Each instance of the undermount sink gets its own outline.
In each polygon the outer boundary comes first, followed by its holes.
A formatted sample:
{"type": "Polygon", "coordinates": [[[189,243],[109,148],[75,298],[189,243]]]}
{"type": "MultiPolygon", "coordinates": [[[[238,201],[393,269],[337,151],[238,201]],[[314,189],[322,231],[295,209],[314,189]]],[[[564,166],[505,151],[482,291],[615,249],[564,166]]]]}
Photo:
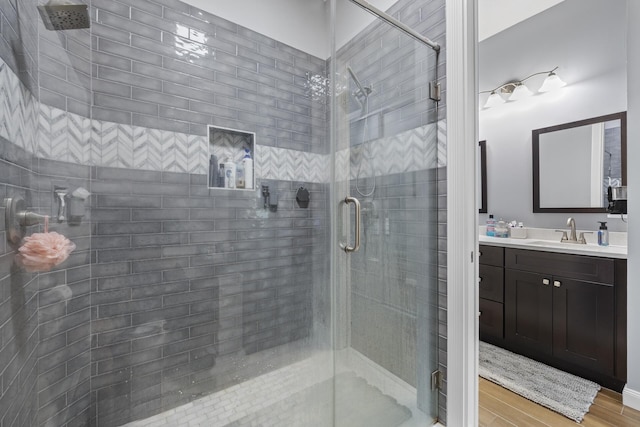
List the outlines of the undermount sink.
{"type": "Polygon", "coordinates": [[[524,243],[537,246],[556,246],[573,245],[577,245],[574,243],[567,243],[558,241],[536,240],[523,240],[523,244],[524,243]]]}

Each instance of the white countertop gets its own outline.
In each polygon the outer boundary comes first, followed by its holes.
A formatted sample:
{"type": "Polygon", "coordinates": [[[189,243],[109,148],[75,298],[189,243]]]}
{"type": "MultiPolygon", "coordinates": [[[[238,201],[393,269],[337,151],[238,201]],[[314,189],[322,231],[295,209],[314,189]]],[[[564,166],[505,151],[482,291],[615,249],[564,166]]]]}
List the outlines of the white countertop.
{"type": "Polygon", "coordinates": [[[587,244],[568,243],[560,242],[560,238],[561,234],[549,229],[527,229],[527,238],[525,239],[492,237],[484,235],[485,231],[485,227],[480,227],[479,243],[483,245],[498,246],[522,249],[571,254],[594,256],[610,258],[627,259],[626,233],[610,233],[610,246],[600,246],[595,243],[594,235],[586,235],[587,244]]]}

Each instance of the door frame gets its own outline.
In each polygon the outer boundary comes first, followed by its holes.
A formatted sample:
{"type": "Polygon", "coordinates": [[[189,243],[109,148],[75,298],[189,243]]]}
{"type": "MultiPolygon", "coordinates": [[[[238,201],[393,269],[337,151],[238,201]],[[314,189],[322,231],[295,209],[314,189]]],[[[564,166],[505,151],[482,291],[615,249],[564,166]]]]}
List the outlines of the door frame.
{"type": "Polygon", "coordinates": [[[446,0],[446,57],[447,101],[446,110],[447,132],[447,318],[447,425],[474,427],[478,425],[478,266],[478,213],[476,197],[476,164],[478,132],[477,59],[477,0],[446,0]]]}

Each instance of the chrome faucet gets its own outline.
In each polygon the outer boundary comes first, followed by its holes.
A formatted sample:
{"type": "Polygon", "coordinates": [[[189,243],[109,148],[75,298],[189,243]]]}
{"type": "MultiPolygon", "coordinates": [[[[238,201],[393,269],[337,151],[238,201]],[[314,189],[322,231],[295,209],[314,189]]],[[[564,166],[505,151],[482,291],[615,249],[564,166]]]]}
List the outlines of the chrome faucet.
{"type": "Polygon", "coordinates": [[[574,218],[570,217],[567,220],[567,224],[570,228],[570,234],[568,240],[572,242],[576,242],[577,241],[576,232],[576,224],[574,218]]]}
{"type": "Polygon", "coordinates": [[[554,230],[557,232],[561,232],[563,233],[560,241],[566,243],[570,243],[587,244],[586,240],[584,236],[586,233],[590,234],[591,232],[580,232],[579,238],[576,235],[576,226],[575,219],[570,216],[567,220],[567,224],[570,228],[569,233],[569,237],[566,230],[554,230]]]}

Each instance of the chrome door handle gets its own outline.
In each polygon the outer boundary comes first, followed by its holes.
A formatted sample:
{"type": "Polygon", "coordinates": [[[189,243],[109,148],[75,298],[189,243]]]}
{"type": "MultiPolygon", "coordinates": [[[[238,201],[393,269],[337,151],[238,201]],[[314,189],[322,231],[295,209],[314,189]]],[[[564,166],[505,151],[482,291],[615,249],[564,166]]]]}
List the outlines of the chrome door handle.
{"type": "Polygon", "coordinates": [[[359,201],[356,197],[347,196],[344,200],[345,204],[353,203],[355,207],[355,214],[354,222],[355,230],[355,241],[353,246],[346,244],[340,244],[340,247],[347,253],[351,252],[355,252],[359,250],[360,246],[361,237],[360,233],[361,213],[361,206],[359,201]]]}

